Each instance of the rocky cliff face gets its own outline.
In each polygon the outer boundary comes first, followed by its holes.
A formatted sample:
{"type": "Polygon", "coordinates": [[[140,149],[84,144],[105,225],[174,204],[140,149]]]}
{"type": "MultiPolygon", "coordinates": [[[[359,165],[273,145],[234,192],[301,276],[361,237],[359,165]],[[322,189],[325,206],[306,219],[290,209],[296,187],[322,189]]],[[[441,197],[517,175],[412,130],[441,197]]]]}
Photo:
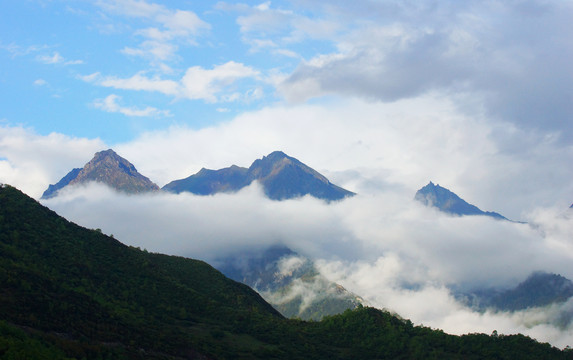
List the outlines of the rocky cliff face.
{"type": "Polygon", "coordinates": [[[53,197],[57,195],[58,191],[67,186],[71,186],[81,184],[85,184],[93,181],[105,184],[119,191],[132,194],[141,193],[159,190],[159,187],[137,171],[133,164],[115,153],[113,150],[109,149],[95,154],[93,159],[86,164],[82,169],[74,169],[63,178],[56,185],[51,185],[44,193],[42,197],[44,199],[53,197]]]}

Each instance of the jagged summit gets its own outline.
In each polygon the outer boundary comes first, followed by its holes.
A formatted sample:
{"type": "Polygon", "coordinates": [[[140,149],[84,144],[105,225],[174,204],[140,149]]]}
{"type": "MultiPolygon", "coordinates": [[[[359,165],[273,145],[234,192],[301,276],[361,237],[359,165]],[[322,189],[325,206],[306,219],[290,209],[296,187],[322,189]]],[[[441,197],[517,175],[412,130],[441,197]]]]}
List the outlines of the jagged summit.
{"type": "Polygon", "coordinates": [[[415,196],[415,200],[419,201],[428,206],[435,207],[444,212],[457,215],[482,215],[489,216],[494,218],[507,220],[505,217],[495,212],[483,211],[474,205],[468,203],[457,195],[449,190],[431,181],[428,184],[416,192],[415,196]]]}
{"type": "Polygon", "coordinates": [[[108,149],[103,151],[97,152],[91,160],[81,169],[74,169],[58,182],[54,185],[50,185],[41,198],[46,199],[56,196],[59,190],[67,186],[72,185],[89,183],[93,181],[103,183],[117,190],[129,193],[140,193],[159,190],[159,187],[137,171],[133,164],[120,156],[112,150],[108,149]]]}
{"type": "Polygon", "coordinates": [[[220,192],[235,192],[255,181],[260,182],[267,196],[275,200],[282,200],[310,195],[327,201],[339,200],[355,194],[330,183],[327,178],[298,160],[285,154],[281,151],[275,151],[260,159],[255,160],[248,169],[234,165],[228,168],[217,170],[211,170],[203,169],[197,173],[187,178],[173,181],[163,187],[164,190],[176,193],[189,192],[200,195],[208,195],[220,192]]]}

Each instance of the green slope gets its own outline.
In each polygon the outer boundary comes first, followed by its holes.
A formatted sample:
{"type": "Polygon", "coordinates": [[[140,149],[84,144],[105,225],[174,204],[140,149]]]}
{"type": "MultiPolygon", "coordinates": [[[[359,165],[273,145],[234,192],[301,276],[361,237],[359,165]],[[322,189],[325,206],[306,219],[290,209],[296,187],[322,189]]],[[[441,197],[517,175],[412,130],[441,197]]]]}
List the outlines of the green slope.
{"type": "Polygon", "coordinates": [[[524,336],[508,336],[492,337],[484,335],[453,336],[412,324],[375,309],[361,308],[317,322],[302,322],[283,318],[256,293],[246,286],[228,279],[204,262],[177,257],[148,253],[125,245],[94,230],[87,230],[69,222],[12,187],[3,185],[0,189],[0,359],[280,359],[458,358],[463,359],[497,358],[506,359],[573,359],[573,354],[538,343],[524,336]]]}

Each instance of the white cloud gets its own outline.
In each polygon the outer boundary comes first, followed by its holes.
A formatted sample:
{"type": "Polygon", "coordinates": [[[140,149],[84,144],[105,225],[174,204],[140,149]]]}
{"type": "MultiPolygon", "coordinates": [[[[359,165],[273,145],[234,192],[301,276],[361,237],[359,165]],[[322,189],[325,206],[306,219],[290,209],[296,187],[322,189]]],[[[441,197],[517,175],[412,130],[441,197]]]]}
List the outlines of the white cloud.
{"type": "Polygon", "coordinates": [[[46,80],[40,78],[38,79],[37,79],[32,83],[36,86],[44,86],[48,84],[46,80]]]}
{"type": "Polygon", "coordinates": [[[76,138],[54,133],[45,136],[37,134],[33,130],[20,127],[13,127],[1,126],[0,131],[0,182],[13,185],[33,197],[38,198],[49,185],[55,183],[75,167],[81,167],[92,157],[95,152],[105,148],[105,144],[99,139],[76,138]]]}
{"type": "Polygon", "coordinates": [[[157,76],[148,77],[143,73],[138,73],[129,78],[105,77],[98,73],[78,77],[87,82],[91,82],[104,87],[127,90],[146,91],[158,92],[178,98],[184,98],[192,100],[203,100],[207,102],[229,102],[241,99],[245,101],[256,99],[262,97],[262,90],[257,87],[243,94],[236,92],[229,92],[228,87],[232,90],[232,86],[240,79],[257,78],[260,73],[251,67],[232,61],[220,65],[216,65],[211,69],[205,69],[199,66],[189,67],[180,80],[166,80],[157,76]]]}
{"type": "Polygon", "coordinates": [[[324,40],[331,41],[343,27],[338,21],[322,18],[320,14],[303,15],[287,9],[272,7],[270,2],[265,2],[258,5],[251,6],[245,5],[230,5],[226,3],[217,3],[216,8],[220,10],[236,12],[240,14],[236,20],[241,32],[243,41],[251,46],[250,52],[257,52],[264,48],[276,47],[281,50],[274,50],[273,53],[294,58],[300,58],[299,53],[287,47],[308,40],[324,40]]]}
{"type": "Polygon", "coordinates": [[[83,64],[83,60],[66,60],[62,55],[57,52],[54,52],[53,55],[40,55],[36,57],[37,60],[45,64],[55,64],[72,65],[83,64]]]}
{"type": "Polygon", "coordinates": [[[105,77],[98,73],[87,75],[79,78],[87,82],[91,82],[104,87],[108,87],[125,90],[146,91],[159,92],[166,95],[177,96],[180,92],[178,81],[168,80],[164,80],[156,76],[154,77],[147,77],[142,73],[138,73],[129,78],[119,78],[110,76],[105,77]]]}
{"type": "Polygon", "coordinates": [[[116,14],[134,18],[142,18],[152,22],[154,26],[135,30],[134,34],[144,39],[136,48],[126,46],[122,51],[125,55],[147,57],[154,62],[158,61],[161,68],[162,62],[175,59],[180,45],[195,45],[195,38],[203,32],[212,28],[209,24],[202,20],[192,11],[177,9],[171,9],[163,5],[145,1],[129,0],[117,0],[113,1],[101,0],[96,3],[99,7],[112,14],[116,14]]]}
{"type": "Polygon", "coordinates": [[[52,56],[46,55],[39,56],[38,55],[37,60],[46,64],[54,64],[61,63],[65,60],[64,59],[58,52],[55,52],[52,56]]]}
{"type": "Polygon", "coordinates": [[[164,116],[170,116],[170,113],[167,111],[163,111],[153,107],[148,106],[143,109],[139,109],[134,107],[124,107],[118,104],[118,101],[122,99],[119,95],[112,94],[103,99],[98,99],[94,101],[93,105],[97,108],[107,112],[116,113],[120,113],[127,116],[134,117],[164,116]]]}
{"type": "Polygon", "coordinates": [[[215,66],[210,71],[197,66],[188,68],[185,74],[181,80],[182,88],[183,86],[182,95],[189,99],[201,99],[210,102],[218,102],[217,95],[226,87],[232,84],[236,81],[243,78],[250,78],[258,76],[259,72],[250,67],[244,65],[233,61],[230,61],[224,64],[215,66]]]}

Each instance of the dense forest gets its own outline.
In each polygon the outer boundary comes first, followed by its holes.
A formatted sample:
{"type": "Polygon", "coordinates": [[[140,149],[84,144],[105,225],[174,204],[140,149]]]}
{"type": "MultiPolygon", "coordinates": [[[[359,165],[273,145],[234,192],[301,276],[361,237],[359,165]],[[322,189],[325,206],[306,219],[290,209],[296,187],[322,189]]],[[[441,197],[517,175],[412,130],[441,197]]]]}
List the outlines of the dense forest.
{"type": "Polygon", "coordinates": [[[573,351],[557,349],[522,335],[472,334],[461,336],[448,335],[442,331],[414,325],[409,321],[377,309],[361,307],[315,322],[285,319],[248,286],[228,279],[209,265],[201,261],[153,253],[127,246],[97,230],[85,229],[68,221],[11,186],[3,185],[0,189],[0,359],[386,359],[573,359],[573,351]]]}

